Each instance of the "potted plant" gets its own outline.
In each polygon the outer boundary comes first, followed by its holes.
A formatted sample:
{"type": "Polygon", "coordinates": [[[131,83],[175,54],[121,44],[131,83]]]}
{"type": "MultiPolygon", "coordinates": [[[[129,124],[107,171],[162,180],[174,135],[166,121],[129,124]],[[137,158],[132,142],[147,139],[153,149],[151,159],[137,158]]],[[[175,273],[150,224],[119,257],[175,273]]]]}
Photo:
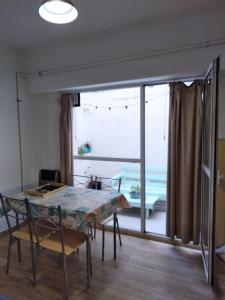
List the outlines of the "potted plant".
{"type": "Polygon", "coordinates": [[[133,199],[140,199],[140,189],[139,185],[135,185],[137,186],[131,186],[130,197],[133,199]]]}
{"type": "Polygon", "coordinates": [[[83,156],[85,153],[83,145],[82,145],[78,147],[78,154],[79,156],[83,156]]]}

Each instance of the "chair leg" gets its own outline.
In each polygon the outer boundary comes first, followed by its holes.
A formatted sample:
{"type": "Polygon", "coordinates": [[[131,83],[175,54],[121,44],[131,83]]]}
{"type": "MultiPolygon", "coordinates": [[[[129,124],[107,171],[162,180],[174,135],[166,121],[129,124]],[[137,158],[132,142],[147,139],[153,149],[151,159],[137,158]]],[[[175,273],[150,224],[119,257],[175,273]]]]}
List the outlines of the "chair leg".
{"type": "Polygon", "coordinates": [[[96,239],[96,221],[94,224],[94,239],[96,239]]]}
{"type": "Polygon", "coordinates": [[[34,268],[35,272],[35,283],[36,285],[36,280],[38,273],[38,269],[39,257],[40,253],[39,249],[40,251],[39,246],[40,245],[36,244],[35,255],[35,264],[34,268]]]}
{"type": "Polygon", "coordinates": [[[102,229],[102,261],[104,261],[104,257],[105,247],[105,228],[103,224],[102,229]]]}
{"type": "Polygon", "coordinates": [[[30,242],[31,259],[32,261],[32,285],[35,286],[36,286],[36,266],[35,268],[36,262],[36,255],[34,253],[34,247],[32,242],[30,242]]]}
{"type": "Polygon", "coordinates": [[[120,246],[122,246],[122,243],[120,231],[118,219],[118,217],[116,217],[117,230],[119,238],[120,246]]]}
{"type": "Polygon", "coordinates": [[[9,271],[10,261],[11,253],[11,249],[12,243],[13,241],[11,236],[10,236],[8,248],[7,263],[6,268],[6,272],[8,275],[9,271]]]}
{"type": "Polygon", "coordinates": [[[93,236],[92,225],[93,224],[89,223],[89,227],[91,239],[93,240],[93,236]]]}
{"type": "Polygon", "coordinates": [[[60,269],[62,265],[62,254],[60,252],[59,256],[59,260],[58,263],[60,269]]]}
{"type": "Polygon", "coordinates": [[[21,262],[22,261],[21,256],[21,242],[18,238],[17,240],[17,244],[18,254],[18,262],[21,262]]]}
{"type": "Polygon", "coordinates": [[[91,246],[90,241],[88,241],[89,245],[89,252],[90,266],[90,276],[91,278],[93,273],[92,272],[92,257],[91,246]]]}
{"type": "Polygon", "coordinates": [[[89,249],[90,251],[89,243],[89,239],[87,236],[86,241],[86,255],[87,271],[87,287],[89,290],[90,286],[90,258],[89,249]]]}
{"type": "Polygon", "coordinates": [[[114,235],[113,233],[114,239],[114,260],[116,260],[116,213],[114,213],[113,218],[113,229],[114,235]]]}
{"type": "Polygon", "coordinates": [[[69,299],[68,294],[68,287],[67,276],[67,272],[66,259],[65,254],[62,254],[62,258],[64,271],[64,276],[65,292],[65,299],[67,300],[69,299]]]}
{"type": "Polygon", "coordinates": [[[88,251],[89,259],[89,272],[91,278],[92,276],[92,257],[91,250],[91,246],[89,238],[88,237],[87,243],[88,241],[88,249],[89,253],[88,251]]]}

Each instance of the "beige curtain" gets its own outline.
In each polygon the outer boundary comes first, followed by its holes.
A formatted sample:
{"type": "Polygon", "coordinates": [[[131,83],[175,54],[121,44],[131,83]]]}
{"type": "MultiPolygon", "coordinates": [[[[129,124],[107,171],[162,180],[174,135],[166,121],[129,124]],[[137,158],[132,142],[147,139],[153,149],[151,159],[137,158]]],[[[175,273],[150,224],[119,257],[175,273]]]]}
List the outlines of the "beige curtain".
{"type": "Polygon", "coordinates": [[[73,93],[69,93],[67,94],[63,94],[60,100],[61,111],[60,116],[60,155],[61,181],[66,184],[69,185],[73,185],[73,177],[70,175],[73,175],[73,146],[72,123],[72,109],[77,100],[76,98],[78,94],[73,93]]]}
{"type": "Polygon", "coordinates": [[[170,108],[168,158],[168,180],[167,195],[168,199],[167,204],[167,235],[171,238],[177,237],[182,240],[183,244],[191,241],[195,244],[199,244],[200,224],[201,194],[201,140],[203,112],[202,96],[203,88],[203,82],[198,80],[187,86],[183,82],[171,83],[170,88],[170,108]]]}

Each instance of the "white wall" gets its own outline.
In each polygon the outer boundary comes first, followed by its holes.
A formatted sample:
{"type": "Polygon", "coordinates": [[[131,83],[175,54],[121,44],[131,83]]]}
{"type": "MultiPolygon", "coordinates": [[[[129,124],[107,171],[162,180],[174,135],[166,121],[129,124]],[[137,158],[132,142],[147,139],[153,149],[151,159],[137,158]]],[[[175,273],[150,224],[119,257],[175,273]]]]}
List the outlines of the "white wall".
{"type": "Polygon", "coordinates": [[[190,75],[197,74],[204,72],[213,58],[219,54],[221,54],[222,67],[225,68],[225,61],[224,57],[225,51],[225,29],[224,25],[225,11],[211,11],[211,12],[194,15],[184,18],[181,15],[179,18],[167,19],[162,23],[153,25],[152,23],[133,26],[114,31],[109,31],[107,35],[90,37],[89,39],[73,42],[75,43],[64,43],[57,45],[52,45],[35,49],[26,53],[25,70],[29,72],[33,72],[49,70],[57,70],[52,75],[37,77],[33,77],[28,80],[28,85],[30,92],[50,92],[73,87],[119,81],[129,80],[150,77],[158,77],[167,75],[186,74],[190,75]],[[223,43],[205,48],[195,48],[196,43],[203,44],[217,40],[223,40],[223,43]],[[163,55],[163,51],[185,46],[189,46],[189,50],[177,52],[172,52],[163,55]],[[72,67],[76,65],[76,71],[57,73],[58,68],[72,67]],[[162,51],[160,55],[153,55],[156,51],[162,51]],[[142,56],[143,53],[148,55],[142,56]]]}
{"type": "Polygon", "coordinates": [[[0,191],[3,192],[20,188],[21,184],[20,174],[19,151],[18,126],[17,119],[16,85],[16,71],[20,70],[20,66],[21,58],[20,53],[8,47],[0,46],[0,66],[1,64],[0,73],[0,191]]]}
{"type": "Polygon", "coordinates": [[[149,19],[149,23],[137,24],[131,24],[125,27],[109,30],[103,35],[94,35],[84,39],[50,45],[31,50],[26,53],[25,71],[30,72],[39,71],[47,69],[55,69],[80,65],[103,61],[123,57],[128,57],[134,55],[186,45],[192,45],[196,43],[203,42],[212,41],[225,38],[225,32],[224,23],[225,11],[217,10],[205,13],[191,15],[184,17],[181,15],[178,17],[168,18],[163,21],[153,23],[149,19]]]}

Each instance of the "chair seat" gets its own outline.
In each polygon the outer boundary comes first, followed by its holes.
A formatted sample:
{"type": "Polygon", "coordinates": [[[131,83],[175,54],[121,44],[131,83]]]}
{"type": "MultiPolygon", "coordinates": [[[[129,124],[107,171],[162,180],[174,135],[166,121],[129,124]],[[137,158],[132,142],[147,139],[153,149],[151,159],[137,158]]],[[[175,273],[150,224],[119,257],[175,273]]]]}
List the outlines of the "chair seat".
{"type": "MultiPolygon", "coordinates": [[[[30,237],[29,226],[27,225],[13,232],[12,234],[15,238],[23,240],[30,241],[30,237]]],[[[38,227],[37,229],[37,233],[40,241],[46,238],[47,238],[53,234],[53,231],[49,229],[41,227],[38,227]]],[[[36,243],[38,243],[37,242],[35,234],[33,234],[33,242],[36,243]]]]}
{"type": "Polygon", "coordinates": [[[103,226],[112,221],[113,221],[114,218],[112,214],[111,216],[110,216],[106,219],[102,221],[99,225],[102,225],[103,226]]]}
{"type": "MultiPolygon", "coordinates": [[[[78,232],[74,230],[66,229],[66,227],[63,231],[63,235],[64,245],[65,255],[69,256],[70,255],[85,242],[85,234],[81,232],[78,232]]],[[[62,245],[60,236],[60,232],[56,232],[56,233],[52,235],[48,238],[43,240],[40,242],[40,246],[47,249],[58,253],[62,253],[62,245]]]]}

